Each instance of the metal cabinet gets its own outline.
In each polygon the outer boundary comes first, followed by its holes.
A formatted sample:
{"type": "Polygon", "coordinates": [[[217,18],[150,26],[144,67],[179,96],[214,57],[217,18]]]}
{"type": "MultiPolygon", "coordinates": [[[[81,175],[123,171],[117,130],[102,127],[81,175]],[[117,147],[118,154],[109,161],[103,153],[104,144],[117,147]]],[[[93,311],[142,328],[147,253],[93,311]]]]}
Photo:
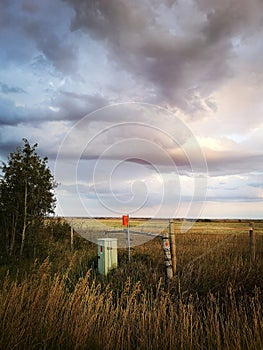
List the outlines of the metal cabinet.
{"type": "Polygon", "coordinates": [[[99,239],[98,240],[98,270],[100,274],[107,275],[109,271],[117,267],[118,263],[117,252],[117,239],[115,238],[101,238],[99,239]]]}

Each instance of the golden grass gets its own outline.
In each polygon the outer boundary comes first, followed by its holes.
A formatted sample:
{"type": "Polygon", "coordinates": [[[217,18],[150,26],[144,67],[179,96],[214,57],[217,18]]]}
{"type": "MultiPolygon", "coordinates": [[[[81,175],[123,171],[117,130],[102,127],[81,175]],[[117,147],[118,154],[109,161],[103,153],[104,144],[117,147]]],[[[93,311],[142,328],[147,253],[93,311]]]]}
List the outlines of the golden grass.
{"type": "Polygon", "coordinates": [[[1,349],[81,349],[258,349],[262,349],[263,343],[263,329],[262,314],[259,291],[254,290],[251,296],[245,296],[241,299],[237,298],[229,287],[228,292],[228,303],[223,303],[219,296],[209,293],[202,302],[197,296],[189,297],[187,301],[182,298],[172,299],[170,293],[159,286],[156,292],[143,292],[139,282],[133,285],[128,278],[121,293],[118,297],[110,288],[105,288],[91,280],[88,274],[77,283],[73,291],[69,293],[65,285],[65,278],[57,274],[51,278],[48,271],[48,266],[43,264],[37,274],[28,278],[20,284],[14,283],[10,285],[6,282],[0,298],[1,303],[0,324],[2,332],[0,339],[0,345],[1,349]]]}
{"type": "MultiPolygon", "coordinates": [[[[57,270],[54,265],[56,260],[46,259],[41,265],[35,264],[34,271],[19,281],[6,276],[0,294],[0,349],[166,349],[263,349],[262,275],[263,269],[263,236],[260,232],[257,237],[257,253],[255,263],[250,263],[249,256],[248,234],[243,231],[243,224],[197,223],[188,234],[178,233],[176,238],[178,270],[176,278],[167,282],[164,277],[164,266],[160,238],[132,249],[132,263],[127,263],[127,251],[119,250],[119,268],[106,277],[96,275],[96,270],[83,262],[86,253],[80,250],[72,254],[67,264],[59,264],[57,270]],[[223,230],[228,226],[235,225],[242,230],[232,232],[223,230]]],[[[96,247],[90,246],[89,259],[92,254],[96,257],[96,247]]]]}

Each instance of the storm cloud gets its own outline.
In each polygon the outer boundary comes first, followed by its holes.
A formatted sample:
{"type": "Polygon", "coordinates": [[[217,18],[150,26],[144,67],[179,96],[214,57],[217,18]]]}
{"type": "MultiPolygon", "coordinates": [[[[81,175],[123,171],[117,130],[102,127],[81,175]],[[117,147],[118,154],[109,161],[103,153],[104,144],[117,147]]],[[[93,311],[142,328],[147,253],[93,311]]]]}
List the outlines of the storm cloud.
{"type": "Polygon", "coordinates": [[[236,0],[219,2],[207,1],[186,2],[182,1],[170,2],[165,5],[157,2],[144,1],[140,2],[118,0],[114,1],[98,1],[68,0],[75,10],[75,15],[71,26],[72,30],[84,30],[94,39],[103,42],[108,51],[109,59],[131,74],[132,78],[148,89],[154,89],[153,102],[163,105],[175,105],[190,113],[200,110],[215,110],[216,103],[210,103],[209,98],[218,86],[235,75],[238,61],[238,47],[241,42],[245,42],[262,31],[262,2],[254,1],[241,2],[236,0]]]}
{"type": "MultiPolygon", "coordinates": [[[[263,2],[258,0],[239,1],[233,0],[162,1],[106,0],[60,0],[50,1],[15,0],[0,2],[0,154],[3,161],[25,136],[32,143],[38,142],[41,154],[48,155],[54,170],[58,156],[70,174],[70,167],[85,163],[79,185],[81,196],[89,199],[89,205],[96,207],[96,192],[109,203],[112,194],[123,201],[131,196],[130,185],[137,184],[136,202],[140,203],[139,192],[144,197],[145,184],[150,183],[145,208],[157,207],[163,187],[170,188],[171,197],[167,191],[166,208],[172,206],[175,187],[184,203],[190,200],[193,178],[207,177],[207,203],[250,202],[249,215],[262,216],[259,204],[263,197],[262,185],[263,143],[262,139],[263,83],[263,2]],[[99,176],[109,173],[115,164],[119,170],[112,183],[113,193],[107,180],[99,176]],[[98,159],[101,167],[96,169],[98,159]]],[[[60,197],[69,203],[75,193],[73,179],[61,177],[60,197]]],[[[206,208],[205,214],[213,216],[216,205],[211,204],[211,212],[206,208]]],[[[200,196],[195,193],[196,203],[200,196]]]]}

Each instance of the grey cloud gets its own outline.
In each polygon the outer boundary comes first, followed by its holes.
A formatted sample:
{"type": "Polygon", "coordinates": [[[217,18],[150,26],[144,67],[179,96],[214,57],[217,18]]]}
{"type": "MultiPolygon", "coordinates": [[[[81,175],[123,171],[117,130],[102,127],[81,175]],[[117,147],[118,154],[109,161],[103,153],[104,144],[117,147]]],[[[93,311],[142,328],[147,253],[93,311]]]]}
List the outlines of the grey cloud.
{"type": "Polygon", "coordinates": [[[21,106],[16,106],[12,100],[5,98],[0,98],[0,104],[1,108],[0,113],[0,126],[5,126],[7,125],[12,126],[16,126],[22,123],[27,124],[25,123],[30,123],[31,125],[38,124],[50,118],[52,112],[45,108],[28,108],[21,106]]]}
{"type": "MultiPolygon", "coordinates": [[[[99,0],[100,1],[68,0],[75,10],[76,15],[72,23],[72,30],[82,29],[87,31],[94,39],[103,41],[108,49],[111,57],[124,69],[128,70],[138,81],[143,82],[148,90],[155,89],[156,102],[162,103],[175,104],[187,111],[193,113],[197,110],[204,109],[203,100],[212,93],[219,84],[234,74],[234,68],[231,61],[235,55],[233,51],[232,39],[256,33],[260,23],[258,14],[262,13],[263,5],[255,0],[249,1],[245,4],[234,0],[230,1],[211,2],[201,1],[192,4],[192,12],[187,14],[183,13],[177,2],[169,2],[169,9],[155,2],[140,2],[116,0],[111,2],[99,0]],[[157,12],[170,11],[174,14],[174,20],[182,26],[189,16],[198,17],[198,24],[189,31],[182,34],[176,28],[176,22],[174,33],[164,22],[160,21],[157,12]],[[198,95],[191,94],[191,90],[194,86],[198,90],[198,95]]],[[[208,103],[206,107],[215,110],[215,105],[208,103]]]]}
{"type": "Polygon", "coordinates": [[[250,173],[249,182],[248,180],[248,185],[255,188],[259,188],[259,189],[263,188],[263,174],[259,172],[255,172],[251,174],[250,173]]]}
{"type": "Polygon", "coordinates": [[[26,111],[21,107],[16,107],[14,103],[14,102],[9,99],[3,98],[0,97],[0,104],[1,108],[0,113],[0,125],[16,125],[24,120],[25,118],[26,111]]]}
{"type": "Polygon", "coordinates": [[[73,92],[60,90],[52,99],[52,105],[60,110],[58,114],[65,120],[77,121],[92,112],[109,104],[109,101],[102,95],[97,93],[93,94],[84,94],[73,92]]]}
{"type": "Polygon", "coordinates": [[[68,30],[71,13],[69,7],[65,5],[62,1],[47,1],[35,3],[15,1],[1,3],[1,20],[0,25],[1,29],[0,42],[5,49],[1,54],[2,58],[2,63],[10,64],[12,61],[20,64],[29,62],[32,58],[32,54],[38,50],[42,53],[49,63],[54,66],[57,71],[65,73],[75,73],[77,64],[77,50],[68,30]]]}
{"type": "Polygon", "coordinates": [[[58,71],[65,73],[74,73],[77,69],[77,63],[76,48],[73,43],[64,43],[62,38],[60,35],[53,33],[48,33],[44,30],[43,26],[38,25],[34,28],[31,27],[27,29],[35,39],[38,48],[45,56],[54,66],[58,71]]]}
{"type": "Polygon", "coordinates": [[[214,196],[208,196],[206,199],[207,202],[211,201],[212,202],[234,202],[238,203],[243,202],[261,202],[263,198],[259,198],[255,196],[250,196],[250,197],[246,195],[242,196],[243,195],[236,195],[236,196],[232,194],[232,195],[227,197],[227,196],[220,195],[214,196]]]}
{"type": "MultiPolygon", "coordinates": [[[[250,4],[248,3],[256,3],[256,1],[250,1],[242,2],[234,0],[228,2],[224,1],[218,6],[214,1],[210,2],[210,6],[206,1],[206,6],[201,9],[206,12],[206,24],[202,30],[207,42],[212,44],[218,42],[227,38],[231,38],[233,35],[240,34],[244,31],[242,27],[245,23],[247,25],[250,20],[249,16],[250,12],[249,10],[250,4]]],[[[202,3],[202,0],[198,3],[202,3]]]]}
{"type": "MultiPolygon", "coordinates": [[[[0,126],[9,125],[15,126],[22,123],[25,124],[37,125],[49,120],[56,121],[66,120],[71,121],[76,121],[88,114],[108,104],[109,103],[104,96],[97,94],[80,94],[63,91],[55,94],[51,99],[51,101],[44,101],[42,105],[33,107],[25,106],[17,106],[12,99],[0,97],[0,104],[1,108],[0,113],[0,126]],[[54,112],[49,108],[53,106],[58,111],[54,112]]],[[[4,86],[4,90],[14,93],[21,93],[25,91],[17,87],[4,86]]],[[[0,82],[0,90],[2,86],[0,82]]]]}
{"type": "Polygon", "coordinates": [[[25,90],[19,87],[15,86],[11,86],[2,82],[0,82],[0,92],[5,93],[3,94],[16,93],[25,93],[25,90]]]}
{"type": "Polygon", "coordinates": [[[108,100],[103,96],[97,93],[98,94],[89,95],[91,94],[83,94],[74,92],[66,91],[60,91],[61,94],[73,100],[77,100],[84,101],[87,106],[88,104],[88,110],[92,110],[91,109],[95,110],[99,108],[103,107],[109,104],[108,100]]]}
{"type": "Polygon", "coordinates": [[[263,172],[263,154],[253,154],[249,153],[243,154],[240,152],[230,152],[232,151],[224,152],[219,152],[211,151],[206,153],[206,158],[209,174],[211,176],[217,176],[226,174],[230,175],[237,174],[244,174],[248,172],[263,172]]]}
{"type": "MultiPolygon", "coordinates": [[[[190,153],[185,155],[179,153],[176,155],[171,154],[172,163],[169,166],[166,161],[157,154],[153,154],[150,158],[145,158],[142,153],[141,158],[131,158],[126,160],[129,162],[138,163],[148,168],[152,166],[159,166],[160,171],[170,173],[173,167],[175,169],[182,175],[188,176],[192,173],[204,173],[207,171],[207,175],[214,177],[221,176],[226,174],[231,175],[239,175],[256,172],[263,173],[263,154],[259,154],[255,155],[250,153],[243,154],[239,152],[211,152],[211,151],[204,154],[207,165],[207,170],[200,157],[196,159],[194,155],[190,153]]],[[[249,182],[248,185],[254,187],[262,188],[262,180],[258,180],[253,182],[249,182]]],[[[235,189],[233,185],[226,189],[235,189]]],[[[169,150],[166,150],[167,154],[169,154],[169,150]]],[[[262,179],[261,174],[258,178],[262,179]]]]}
{"type": "Polygon", "coordinates": [[[248,185],[252,187],[259,188],[263,188],[263,183],[249,183],[248,185]]]}
{"type": "Polygon", "coordinates": [[[0,168],[1,166],[1,162],[6,160],[11,151],[14,151],[18,145],[18,143],[14,140],[10,141],[6,141],[0,140],[0,168]]]}
{"type": "Polygon", "coordinates": [[[213,112],[217,112],[218,108],[216,102],[210,99],[206,99],[205,104],[206,102],[206,104],[213,112]]]}

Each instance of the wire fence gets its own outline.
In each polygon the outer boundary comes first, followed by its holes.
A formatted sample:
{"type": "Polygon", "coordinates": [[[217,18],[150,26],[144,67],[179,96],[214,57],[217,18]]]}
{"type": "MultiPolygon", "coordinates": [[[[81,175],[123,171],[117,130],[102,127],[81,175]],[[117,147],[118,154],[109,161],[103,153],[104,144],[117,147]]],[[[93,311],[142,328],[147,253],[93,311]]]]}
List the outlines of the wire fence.
{"type": "MultiPolygon", "coordinates": [[[[107,238],[117,238],[118,242],[118,248],[127,248],[127,228],[122,226],[121,218],[104,218],[100,219],[86,218],[69,218],[67,220],[75,232],[76,232],[86,239],[95,243],[96,243],[99,238],[109,237],[107,238]]],[[[184,235],[195,234],[210,235],[219,234],[227,234],[227,237],[222,238],[222,243],[229,235],[233,236],[241,234],[248,234],[249,230],[249,221],[230,220],[200,221],[193,222],[192,227],[186,232],[181,231],[183,220],[173,220],[174,224],[175,236],[183,238],[184,235]]],[[[143,244],[156,237],[162,237],[168,234],[169,228],[169,219],[142,219],[130,218],[129,224],[130,242],[130,246],[133,247],[143,244]]],[[[255,222],[256,232],[257,235],[263,234],[263,221],[259,221],[255,222]]]]}

